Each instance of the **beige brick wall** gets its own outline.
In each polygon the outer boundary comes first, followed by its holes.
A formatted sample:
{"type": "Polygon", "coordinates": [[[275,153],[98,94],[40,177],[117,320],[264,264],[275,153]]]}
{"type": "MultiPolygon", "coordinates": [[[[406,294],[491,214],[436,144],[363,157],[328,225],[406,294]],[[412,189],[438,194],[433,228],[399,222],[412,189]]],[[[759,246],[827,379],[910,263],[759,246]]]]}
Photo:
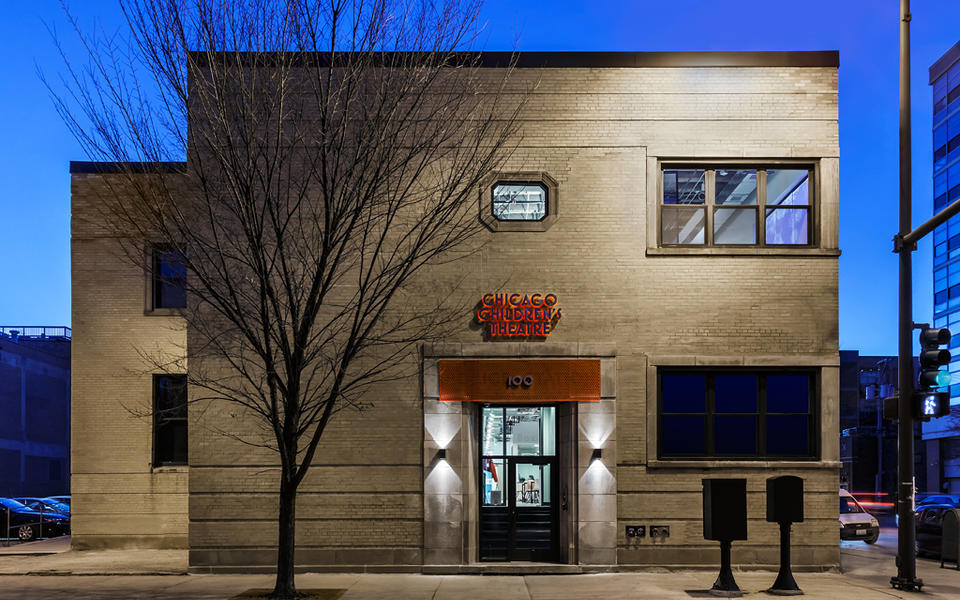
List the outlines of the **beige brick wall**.
{"type": "MultiPolygon", "coordinates": [[[[770,475],[788,473],[804,476],[808,497],[806,522],[795,527],[794,554],[798,566],[837,565],[836,486],[837,259],[835,251],[745,256],[678,256],[650,254],[658,159],[808,159],[819,164],[817,221],[822,248],[837,248],[837,69],[828,68],[521,69],[517,75],[528,83],[539,77],[521,144],[507,170],[548,172],[559,183],[559,218],[547,232],[489,234],[481,251],[454,265],[436,268],[418,279],[417,291],[429,295],[457,282],[468,305],[488,290],[556,292],[565,316],[547,342],[615,342],[617,359],[617,558],[621,564],[714,564],[718,553],[701,535],[699,488],[702,476],[748,477],[750,542],[734,544],[735,562],[767,565],[775,561],[776,529],[763,521],[763,480],[770,475]],[[823,366],[821,398],[823,461],[770,465],[736,463],[715,469],[657,464],[649,449],[656,433],[650,372],[656,364],[823,366]],[[671,525],[670,539],[627,545],[623,524],[671,525]]],[[[304,564],[418,564],[422,559],[422,398],[419,378],[371,390],[374,407],[362,413],[341,413],[328,430],[298,502],[298,560],[304,564]]],[[[142,317],[142,288],[132,284],[135,275],[108,261],[105,241],[78,239],[74,233],[74,484],[131,480],[138,477],[182,502],[186,474],[153,474],[149,468],[149,428],[134,419],[117,417],[120,403],[148,397],[149,390],[130,375],[110,375],[131,362],[132,344],[171,339],[168,319],[142,317]],[[89,435],[99,418],[115,437],[89,435]]],[[[191,412],[189,491],[191,564],[195,566],[269,564],[274,552],[277,473],[275,456],[216,433],[211,424],[243,437],[255,431],[251,421],[211,411],[202,417],[191,412]]],[[[462,331],[448,341],[476,345],[482,337],[465,312],[462,331]]],[[[181,503],[164,522],[183,524],[186,507],[181,503]]],[[[90,182],[75,177],[75,192],[90,182]]],[[[537,355],[536,343],[523,348],[537,355]]]]}
{"type": "Polygon", "coordinates": [[[99,547],[185,547],[187,543],[187,467],[152,468],[152,419],[142,414],[152,408],[152,372],[160,372],[140,355],[182,354],[186,336],[181,320],[175,317],[145,316],[145,277],[142,270],[128,259],[124,244],[104,235],[99,213],[103,195],[115,193],[102,175],[75,174],[72,179],[72,232],[71,249],[73,338],[72,343],[71,447],[73,520],[73,547],[80,549],[99,547]]]}

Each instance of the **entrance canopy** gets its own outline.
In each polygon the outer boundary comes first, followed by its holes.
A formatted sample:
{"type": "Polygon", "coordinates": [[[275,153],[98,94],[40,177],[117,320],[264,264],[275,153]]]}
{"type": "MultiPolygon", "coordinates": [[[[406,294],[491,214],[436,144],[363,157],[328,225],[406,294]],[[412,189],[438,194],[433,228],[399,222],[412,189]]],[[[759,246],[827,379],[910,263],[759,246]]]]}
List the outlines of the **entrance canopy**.
{"type": "Polygon", "coordinates": [[[489,403],[506,402],[527,403],[569,401],[599,401],[601,393],[601,361],[594,359],[535,359],[479,360],[438,360],[439,384],[439,396],[441,401],[464,401],[489,403]]]}

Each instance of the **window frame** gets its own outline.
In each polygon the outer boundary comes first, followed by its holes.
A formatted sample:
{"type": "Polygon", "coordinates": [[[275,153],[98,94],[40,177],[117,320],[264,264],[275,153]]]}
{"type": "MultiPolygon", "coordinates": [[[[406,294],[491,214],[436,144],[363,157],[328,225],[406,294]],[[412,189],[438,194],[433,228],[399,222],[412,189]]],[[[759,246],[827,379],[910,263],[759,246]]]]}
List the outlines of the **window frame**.
{"type": "Polygon", "coordinates": [[[478,189],[479,207],[479,217],[482,223],[492,232],[540,232],[547,231],[557,220],[559,213],[559,203],[558,182],[545,172],[502,172],[494,173],[484,179],[480,184],[478,189]],[[493,210],[493,187],[504,184],[536,185],[543,188],[546,193],[546,204],[544,217],[538,220],[501,220],[496,217],[493,210]]]}
{"type": "Polygon", "coordinates": [[[778,251],[797,249],[811,249],[819,247],[819,162],[814,160],[782,160],[743,161],[739,160],[660,160],[657,165],[656,230],[657,248],[670,249],[760,249],[778,251]],[[767,170],[797,170],[806,169],[808,173],[808,204],[804,206],[767,205],[766,201],[767,185],[767,170]],[[663,239],[664,206],[675,207],[701,208],[704,215],[703,244],[665,243],[663,239]],[[716,173],[717,169],[740,170],[756,170],[757,192],[757,203],[752,205],[730,205],[716,204],[716,173]],[[715,243],[714,220],[718,209],[738,209],[752,209],[755,213],[755,243],[743,244],[715,243]],[[803,244],[768,244],[766,240],[766,219],[768,210],[792,210],[805,211],[807,215],[807,242],[803,244]],[[704,170],[704,204],[664,204],[664,171],[675,170],[704,170]]]}
{"type": "MultiPolygon", "coordinates": [[[[527,462],[558,465],[560,453],[559,442],[559,421],[556,416],[560,409],[556,403],[531,403],[497,402],[495,403],[479,403],[476,422],[477,450],[477,472],[478,482],[483,482],[484,474],[483,464],[484,460],[500,461],[505,471],[509,472],[509,461],[512,459],[518,462],[527,462]],[[484,445],[483,416],[485,410],[494,408],[501,409],[505,425],[506,410],[521,408],[540,408],[538,454],[506,454],[507,437],[504,433],[499,454],[484,453],[484,445]],[[544,408],[552,408],[554,412],[553,430],[554,444],[553,454],[544,454],[544,427],[543,412],[544,408]]],[[[500,504],[484,504],[481,496],[478,504],[483,508],[504,508],[509,505],[509,501],[504,495],[504,502],[500,504]]],[[[559,474],[551,473],[551,487],[554,481],[558,481],[559,474]]],[[[554,496],[551,489],[551,496],[550,503],[544,506],[554,506],[554,496]]],[[[509,492],[509,488],[505,486],[505,494],[509,492]]],[[[505,472],[502,477],[507,477],[505,472]]]]}
{"type": "MultiPolygon", "coordinates": [[[[172,245],[163,243],[149,243],[146,248],[144,257],[145,273],[145,305],[144,314],[150,316],[163,316],[180,315],[182,310],[186,308],[186,303],[182,306],[173,307],[167,306],[158,306],[157,299],[157,287],[159,283],[160,254],[175,251],[172,245]]],[[[184,278],[184,293],[186,298],[186,273],[184,278]]]]}
{"type": "Polygon", "coordinates": [[[159,394],[161,387],[161,381],[165,378],[181,378],[184,388],[184,404],[186,413],[189,404],[188,397],[187,378],[186,374],[159,373],[152,376],[152,440],[151,463],[153,468],[173,466],[184,466],[189,464],[189,416],[177,417],[161,416],[158,407],[159,394]],[[171,422],[183,422],[187,432],[187,447],[184,451],[187,458],[183,461],[160,460],[159,451],[159,438],[158,433],[160,426],[171,422]]]}
{"type": "Polygon", "coordinates": [[[818,462],[821,456],[820,421],[820,402],[821,374],[820,369],[800,367],[707,367],[657,366],[656,371],[656,457],[658,461],[669,462],[696,461],[771,461],[782,462],[791,461],[818,462]],[[753,454],[716,454],[715,441],[713,421],[716,416],[738,416],[757,415],[757,452],[753,454]],[[663,385],[662,380],[664,375],[702,375],[706,377],[705,404],[704,413],[663,413],[663,385]],[[809,375],[809,410],[805,413],[767,413],[766,377],[771,375],[809,375]],[[771,454],[766,453],[767,416],[808,416],[808,453],[803,455],[771,454]],[[704,441],[705,445],[705,454],[675,454],[665,455],[663,451],[663,429],[662,418],[664,416],[703,416],[705,421],[704,441]],[[750,375],[758,377],[757,411],[753,413],[715,412],[715,379],[716,375],[750,375]]]}

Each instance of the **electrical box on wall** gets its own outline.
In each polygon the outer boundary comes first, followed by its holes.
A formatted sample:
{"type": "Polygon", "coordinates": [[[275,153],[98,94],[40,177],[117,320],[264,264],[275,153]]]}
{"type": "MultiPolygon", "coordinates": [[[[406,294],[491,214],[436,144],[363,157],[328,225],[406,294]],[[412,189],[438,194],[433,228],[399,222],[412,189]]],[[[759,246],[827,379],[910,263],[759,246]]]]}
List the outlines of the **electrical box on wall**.
{"type": "Polygon", "coordinates": [[[650,527],[650,534],[651,538],[665,538],[670,536],[670,527],[666,525],[657,526],[652,524],[650,527]]]}
{"type": "Polygon", "coordinates": [[[642,538],[646,536],[646,526],[642,525],[626,525],[626,538],[642,538]]]}

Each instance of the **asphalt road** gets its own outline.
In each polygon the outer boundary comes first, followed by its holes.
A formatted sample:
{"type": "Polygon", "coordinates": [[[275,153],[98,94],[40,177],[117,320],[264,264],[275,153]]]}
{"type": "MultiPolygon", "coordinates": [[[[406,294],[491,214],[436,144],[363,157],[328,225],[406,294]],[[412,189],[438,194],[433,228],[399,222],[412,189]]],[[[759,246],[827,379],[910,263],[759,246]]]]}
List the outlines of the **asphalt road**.
{"type": "Polygon", "coordinates": [[[853,540],[840,542],[841,549],[849,549],[873,553],[878,556],[883,555],[896,556],[897,552],[898,536],[896,527],[888,526],[882,526],[878,541],[872,545],[862,541],[853,540]]]}
{"type": "MultiPolygon", "coordinates": [[[[881,559],[888,558],[894,566],[898,548],[898,531],[896,527],[881,520],[882,525],[880,535],[877,542],[871,545],[861,541],[840,541],[841,550],[852,550],[857,555],[867,558],[881,559]]],[[[938,558],[917,557],[918,568],[922,565],[932,565],[939,566],[940,562],[938,558]]]]}

